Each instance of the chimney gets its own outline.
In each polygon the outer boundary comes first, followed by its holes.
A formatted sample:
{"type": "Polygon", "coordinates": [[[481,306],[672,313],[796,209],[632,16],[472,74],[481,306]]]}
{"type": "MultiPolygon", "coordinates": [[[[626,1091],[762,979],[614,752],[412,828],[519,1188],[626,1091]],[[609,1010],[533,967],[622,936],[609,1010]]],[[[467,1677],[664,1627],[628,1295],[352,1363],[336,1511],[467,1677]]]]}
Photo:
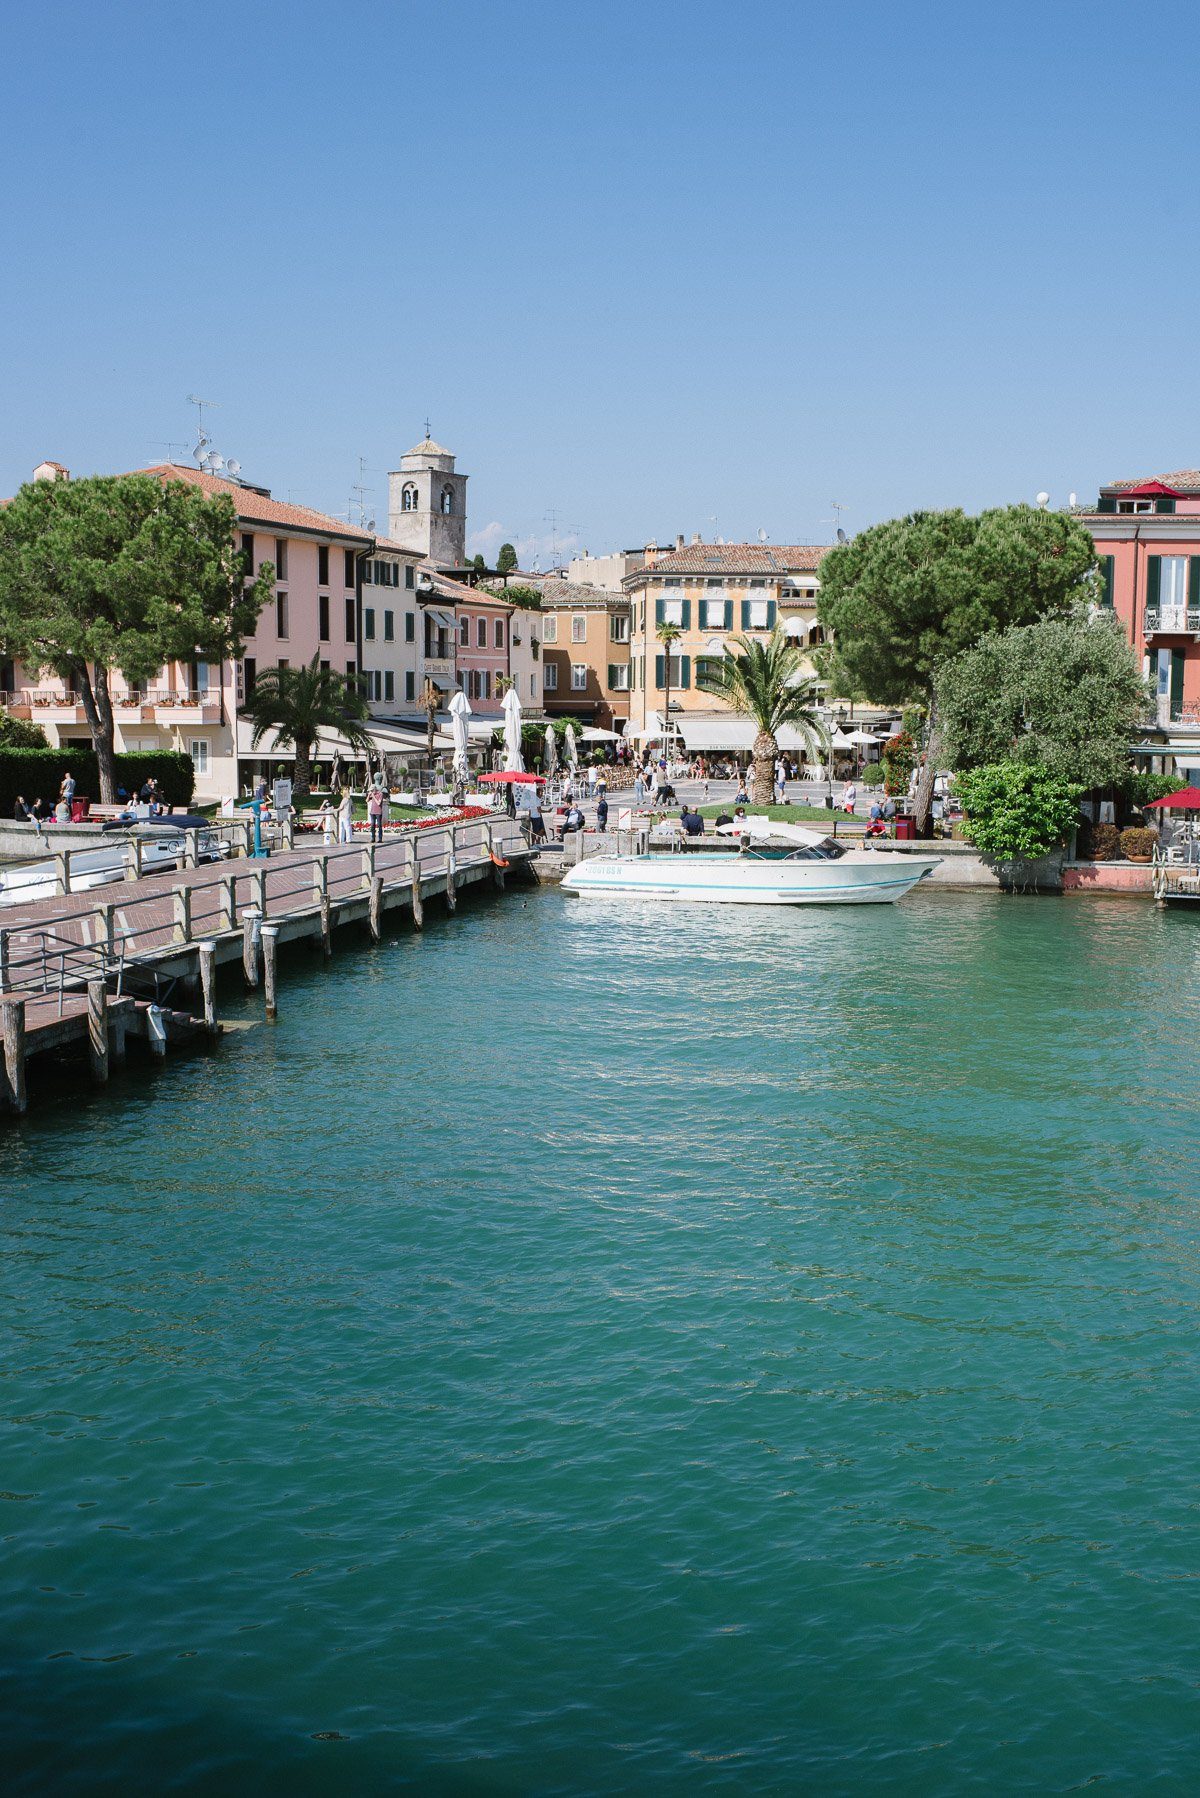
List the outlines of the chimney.
{"type": "Polygon", "coordinates": [[[649,568],[655,566],[658,554],[658,545],[656,540],[649,540],[644,547],[644,567],[649,568]]]}
{"type": "Polygon", "coordinates": [[[683,550],[685,543],[684,535],[680,534],[676,536],[675,545],[676,550],[683,550]]]}
{"type": "Polygon", "coordinates": [[[694,546],[702,543],[702,535],[699,533],[694,533],[691,539],[691,544],[694,546]]]}
{"type": "Polygon", "coordinates": [[[37,465],[33,471],[33,481],[43,481],[69,480],[70,472],[66,467],[53,461],[45,460],[37,465]]]}

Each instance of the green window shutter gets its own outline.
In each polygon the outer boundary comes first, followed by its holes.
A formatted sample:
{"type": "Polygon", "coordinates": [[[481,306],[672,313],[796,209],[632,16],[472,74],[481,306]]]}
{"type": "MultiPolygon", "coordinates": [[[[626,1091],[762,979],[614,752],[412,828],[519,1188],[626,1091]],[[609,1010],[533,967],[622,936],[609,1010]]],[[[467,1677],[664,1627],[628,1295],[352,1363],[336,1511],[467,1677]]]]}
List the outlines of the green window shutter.
{"type": "Polygon", "coordinates": [[[727,632],[733,628],[733,601],[727,598],[724,603],[724,628],[727,632]]]}
{"type": "Polygon", "coordinates": [[[655,656],[655,685],[658,690],[663,690],[665,683],[664,657],[661,653],[655,656]]]}
{"type": "Polygon", "coordinates": [[[1101,588],[1101,604],[1110,609],[1114,606],[1114,577],[1115,557],[1110,555],[1100,557],[1102,587],[1101,588]]]}
{"type": "Polygon", "coordinates": [[[691,600],[686,598],[682,600],[681,627],[685,630],[689,629],[691,624],[691,600]]]}
{"type": "Polygon", "coordinates": [[[1155,513],[1166,514],[1174,513],[1176,509],[1176,503],[1174,498],[1164,498],[1155,498],[1154,507],[1155,513]]]}
{"type": "Polygon", "coordinates": [[[777,602],[774,600],[769,600],[767,607],[767,628],[772,630],[776,627],[777,613],[777,602]]]}
{"type": "Polygon", "coordinates": [[[655,602],[655,619],[657,624],[664,623],[664,600],[660,597],[655,602]]]}
{"type": "Polygon", "coordinates": [[[1111,497],[1106,498],[1102,497],[1097,501],[1097,511],[1100,513],[1115,513],[1117,509],[1117,503],[1115,498],[1111,497]]]}
{"type": "Polygon", "coordinates": [[[744,598],[741,603],[741,627],[743,632],[750,628],[750,601],[744,598]]]}
{"type": "Polygon", "coordinates": [[[1187,604],[1189,609],[1195,609],[1200,608],[1200,556],[1190,556],[1188,561],[1187,604]]]}
{"type": "Polygon", "coordinates": [[[1147,607],[1157,607],[1160,602],[1161,576],[1161,556],[1152,555],[1147,558],[1147,572],[1146,603],[1147,607]]]}
{"type": "Polygon", "coordinates": [[[689,689],[691,684],[691,657],[683,654],[680,658],[680,678],[679,685],[681,689],[689,689]]]}
{"type": "Polygon", "coordinates": [[[607,672],[607,684],[610,690],[615,689],[616,685],[617,669],[616,665],[609,664],[607,672]]]}
{"type": "Polygon", "coordinates": [[[1178,721],[1182,715],[1184,671],[1184,652],[1176,649],[1171,651],[1170,692],[1171,721],[1178,721]]]}

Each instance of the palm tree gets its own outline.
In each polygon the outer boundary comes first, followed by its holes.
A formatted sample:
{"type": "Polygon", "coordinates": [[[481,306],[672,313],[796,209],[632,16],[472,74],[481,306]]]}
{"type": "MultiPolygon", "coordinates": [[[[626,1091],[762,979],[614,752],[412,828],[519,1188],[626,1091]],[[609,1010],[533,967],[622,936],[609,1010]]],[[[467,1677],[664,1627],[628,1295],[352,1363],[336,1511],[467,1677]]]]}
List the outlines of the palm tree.
{"type": "Polygon", "coordinates": [[[697,685],[706,692],[722,698],[738,714],[752,719],[758,728],[753,747],[753,776],[752,797],[755,804],[769,805],[772,799],[774,766],[778,751],[778,733],[785,724],[794,727],[812,747],[826,747],[826,732],[815,712],[816,684],[800,675],[805,652],[777,626],[765,643],[742,636],[733,639],[737,654],[727,648],[721,662],[701,664],[697,674],[697,685]]]}
{"type": "Polygon", "coordinates": [[[297,795],[310,792],[312,748],[321,730],[340,733],[352,750],[365,756],[369,765],[374,743],[363,726],[370,713],[359,689],[339,673],[321,667],[316,656],[311,663],[296,667],[267,668],[259,675],[252,694],[248,696],[242,710],[253,726],[250,746],[256,749],[269,729],[274,729],[278,749],[294,748],[293,785],[297,795]]]}
{"type": "Polygon", "coordinates": [[[664,753],[669,756],[669,748],[671,677],[671,655],[672,647],[682,635],[681,626],[671,622],[663,622],[656,626],[656,637],[664,646],[665,701],[664,708],[664,753]]]}

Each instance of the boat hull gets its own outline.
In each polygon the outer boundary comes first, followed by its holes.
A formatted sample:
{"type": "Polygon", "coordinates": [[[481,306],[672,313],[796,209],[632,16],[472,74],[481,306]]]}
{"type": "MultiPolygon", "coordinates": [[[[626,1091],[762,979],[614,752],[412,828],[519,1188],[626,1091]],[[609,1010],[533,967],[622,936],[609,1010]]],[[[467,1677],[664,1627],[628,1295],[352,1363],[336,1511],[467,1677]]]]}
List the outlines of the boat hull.
{"type": "Polygon", "coordinates": [[[836,860],[769,861],[716,854],[653,854],[623,857],[595,857],[573,867],[563,878],[563,890],[583,898],[640,898],[683,903],[792,906],[894,903],[933,870],[940,858],[853,851],[836,860]]]}

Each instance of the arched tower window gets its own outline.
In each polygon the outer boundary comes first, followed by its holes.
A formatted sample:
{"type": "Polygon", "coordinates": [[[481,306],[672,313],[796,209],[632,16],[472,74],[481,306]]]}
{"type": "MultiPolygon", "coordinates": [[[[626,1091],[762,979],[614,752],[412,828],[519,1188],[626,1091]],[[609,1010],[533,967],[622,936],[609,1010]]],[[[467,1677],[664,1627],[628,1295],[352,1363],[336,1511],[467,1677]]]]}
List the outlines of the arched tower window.
{"type": "Polygon", "coordinates": [[[406,512],[415,512],[418,508],[417,490],[414,484],[408,483],[402,490],[402,510],[406,512]]]}
{"type": "Polygon", "coordinates": [[[445,515],[453,514],[454,507],[454,494],[452,486],[448,484],[443,487],[441,495],[441,512],[445,515]]]}

